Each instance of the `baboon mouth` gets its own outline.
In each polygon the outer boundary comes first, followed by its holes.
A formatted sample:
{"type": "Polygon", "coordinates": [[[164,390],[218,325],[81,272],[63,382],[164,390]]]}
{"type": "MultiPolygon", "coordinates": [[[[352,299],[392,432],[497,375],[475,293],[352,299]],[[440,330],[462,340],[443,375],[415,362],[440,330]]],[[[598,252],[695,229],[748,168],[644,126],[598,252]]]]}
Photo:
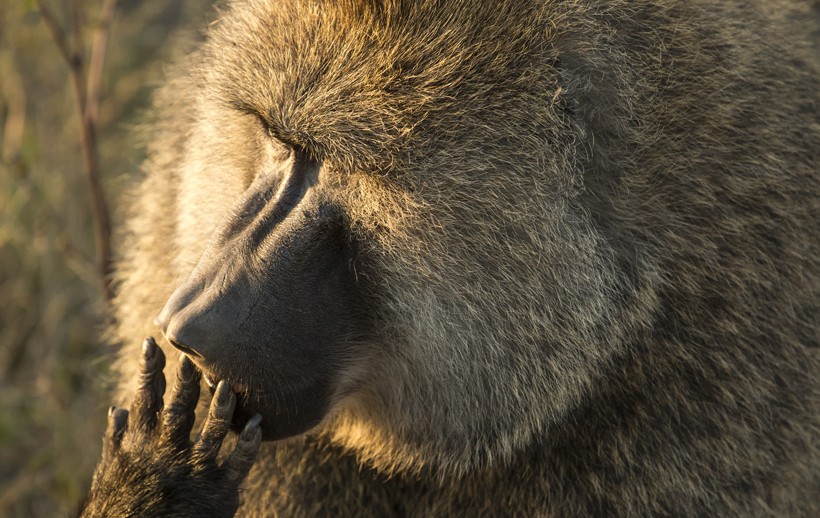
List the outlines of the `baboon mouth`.
{"type": "Polygon", "coordinates": [[[322,397],[328,389],[315,380],[302,380],[306,382],[304,386],[290,387],[290,391],[283,390],[275,393],[269,391],[263,386],[251,386],[245,383],[233,381],[218,369],[209,369],[194,361],[200,369],[201,375],[211,395],[215,394],[217,385],[224,380],[236,395],[236,405],[231,423],[231,429],[237,432],[241,431],[247,422],[256,414],[260,414],[263,419],[261,425],[263,441],[277,440],[303,433],[320,422],[327,412],[329,397],[322,397]]]}
{"type": "MultiPolygon", "coordinates": [[[[218,382],[215,378],[207,372],[203,370],[202,372],[202,376],[206,383],[208,387],[211,394],[213,395],[216,389],[218,382]]],[[[244,385],[226,380],[230,385],[232,391],[240,398],[244,394],[248,393],[248,389],[244,385]]]]}
{"type": "MultiPolygon", "coordinates": [[[[238,383],[227,381],[230,385],[231,389],[236,395],[236,406],[230,428],[237,432],[241,430],[247,422],[257,411],[248,407],[246,394],[248,393],[248,388],[238,383]]],[[[202,378],[205,382],[211,395],[215,394],[216,388],[219,382],[217,377],[202,369],[202,378]]]]}

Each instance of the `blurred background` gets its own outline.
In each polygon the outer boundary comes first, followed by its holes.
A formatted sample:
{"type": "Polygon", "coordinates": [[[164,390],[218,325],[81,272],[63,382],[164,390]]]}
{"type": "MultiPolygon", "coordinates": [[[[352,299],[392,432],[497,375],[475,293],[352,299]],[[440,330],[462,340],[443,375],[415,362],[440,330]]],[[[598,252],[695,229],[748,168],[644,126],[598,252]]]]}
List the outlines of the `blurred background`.
{"type": "Polygon", "coordinates": [[[173,56],[190,48],[212,16],[211,2],[199,0],[0,0],[0,517],[56,516],[72,513],[86,490],[99,453],[112,380],[109,371],[113,349],[104,340],[107,310],[96,247],[100,236],[84,157],[79,104],[67,56],[82,55],[82,72],[87,79],[92,52],[100,35],[108,35],[99,91],[85,98],[100,100],[96,120],[98,176],[115,225],[119,220],[118,208],[128,201],[117,198],[125,187],[139,178],[141,154],[136,131],[173,56]],[[110,25],[106,25],[106,10],[114,7],[110,25]],[[62,53],[56,40],[62,38],[65,44],[62,53]]]}

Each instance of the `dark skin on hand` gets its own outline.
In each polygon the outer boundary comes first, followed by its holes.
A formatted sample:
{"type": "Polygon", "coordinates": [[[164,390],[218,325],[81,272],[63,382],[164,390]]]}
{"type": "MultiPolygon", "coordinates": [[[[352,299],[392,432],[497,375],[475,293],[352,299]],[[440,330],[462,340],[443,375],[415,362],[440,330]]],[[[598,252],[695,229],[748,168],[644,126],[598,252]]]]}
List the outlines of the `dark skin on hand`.
{"type": "Polygon", "coordinates": [[[257,414],[246,423],[234,448],[221,464],[216,461],[231,424],[236,406],[236,397],[226,382],[220,381],[216,387],[203,428],[193,441],[189,438],[195,421],[195,410],[199,399],[201,372],[187,356],[181,357],[172,392],[166,406],[162,403],[166,385],[164,373],[165,355],[152,338],[147,338],[142,349],[139,386],[130,409],[111,407],[108,416],[108,424],[103,443],[103,458],[95,473],[90,494],[80,509],[80,516],[233,516],[239,505],[239,489],[256,459],[262,439],[260,424],[262,418],[257,414]],[[170,494],[189,495],[189,490],[205,497],[194,501],[188,498],[169,498],[170,494]],[[134,491],[134,485],[129,482],[152,481],[140,485],[141,491],[134,491]],[[189,487],[180,488],[181,474],[189,487]]]}

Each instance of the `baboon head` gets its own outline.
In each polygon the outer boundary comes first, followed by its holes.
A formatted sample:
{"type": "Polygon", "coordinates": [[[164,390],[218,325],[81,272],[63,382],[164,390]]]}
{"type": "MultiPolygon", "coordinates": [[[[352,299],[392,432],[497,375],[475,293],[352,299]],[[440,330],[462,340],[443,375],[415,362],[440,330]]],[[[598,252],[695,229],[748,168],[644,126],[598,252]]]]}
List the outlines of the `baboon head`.
{"type": "Polygon", "coordinates": [[[533,434],[555,423],[587,393],[620,339],[617,323],[629,312],[627,284],[616,274],[611,250],[599,235],[579,198],[582,133],[573,116],[568,66],[573,63],[553,22],[562,15],[526,2],[436,1],[335,2],[238,0],[211,29],[205,46],[192,57],[185,93],[193,98],[193,124],[179,170],[176,222],[178,256],[171,262],[182,282],[157,319],[169,342],[189,355],[212,380],[227,379],[244,396],[240,416],[262,413],[265,439],[277,439],[316,429],[385,468],[429,465],[460,471],[507,457],[532,440],[533,434]]]}

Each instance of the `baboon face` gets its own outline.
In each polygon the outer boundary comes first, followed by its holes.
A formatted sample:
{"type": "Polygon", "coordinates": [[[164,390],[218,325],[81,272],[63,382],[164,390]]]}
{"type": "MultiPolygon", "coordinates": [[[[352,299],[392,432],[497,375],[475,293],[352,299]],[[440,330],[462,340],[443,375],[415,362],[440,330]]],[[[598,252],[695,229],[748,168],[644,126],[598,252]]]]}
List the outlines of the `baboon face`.
{"type": "Polygon", "coordinates": [[[177,223],[179,252],[173,263],[183,281],[157,319],[169,341],[192,357],[212,380],[226,378],[245,396],[239,415],[261,412],[266,440],[303,432],[319,423],[337,440],[389,465],[433,462],[459,468],[510,454],[546,424],[555,421],[589,389],[598,367],[618,341],[607,322],[618,317],[609,307],[614,282],[607,250],[578,205],[574,124],[565,109],[554,34],[532,35],[532,17],[551,16],[527,5],[485,6],[486,2],[464,2],[463,9],[445,9],[437,2],[350,3],[240,1],[211,29],[208,42],[195,58],[191,78],[196,116],[180,169],[177,223]]]}

